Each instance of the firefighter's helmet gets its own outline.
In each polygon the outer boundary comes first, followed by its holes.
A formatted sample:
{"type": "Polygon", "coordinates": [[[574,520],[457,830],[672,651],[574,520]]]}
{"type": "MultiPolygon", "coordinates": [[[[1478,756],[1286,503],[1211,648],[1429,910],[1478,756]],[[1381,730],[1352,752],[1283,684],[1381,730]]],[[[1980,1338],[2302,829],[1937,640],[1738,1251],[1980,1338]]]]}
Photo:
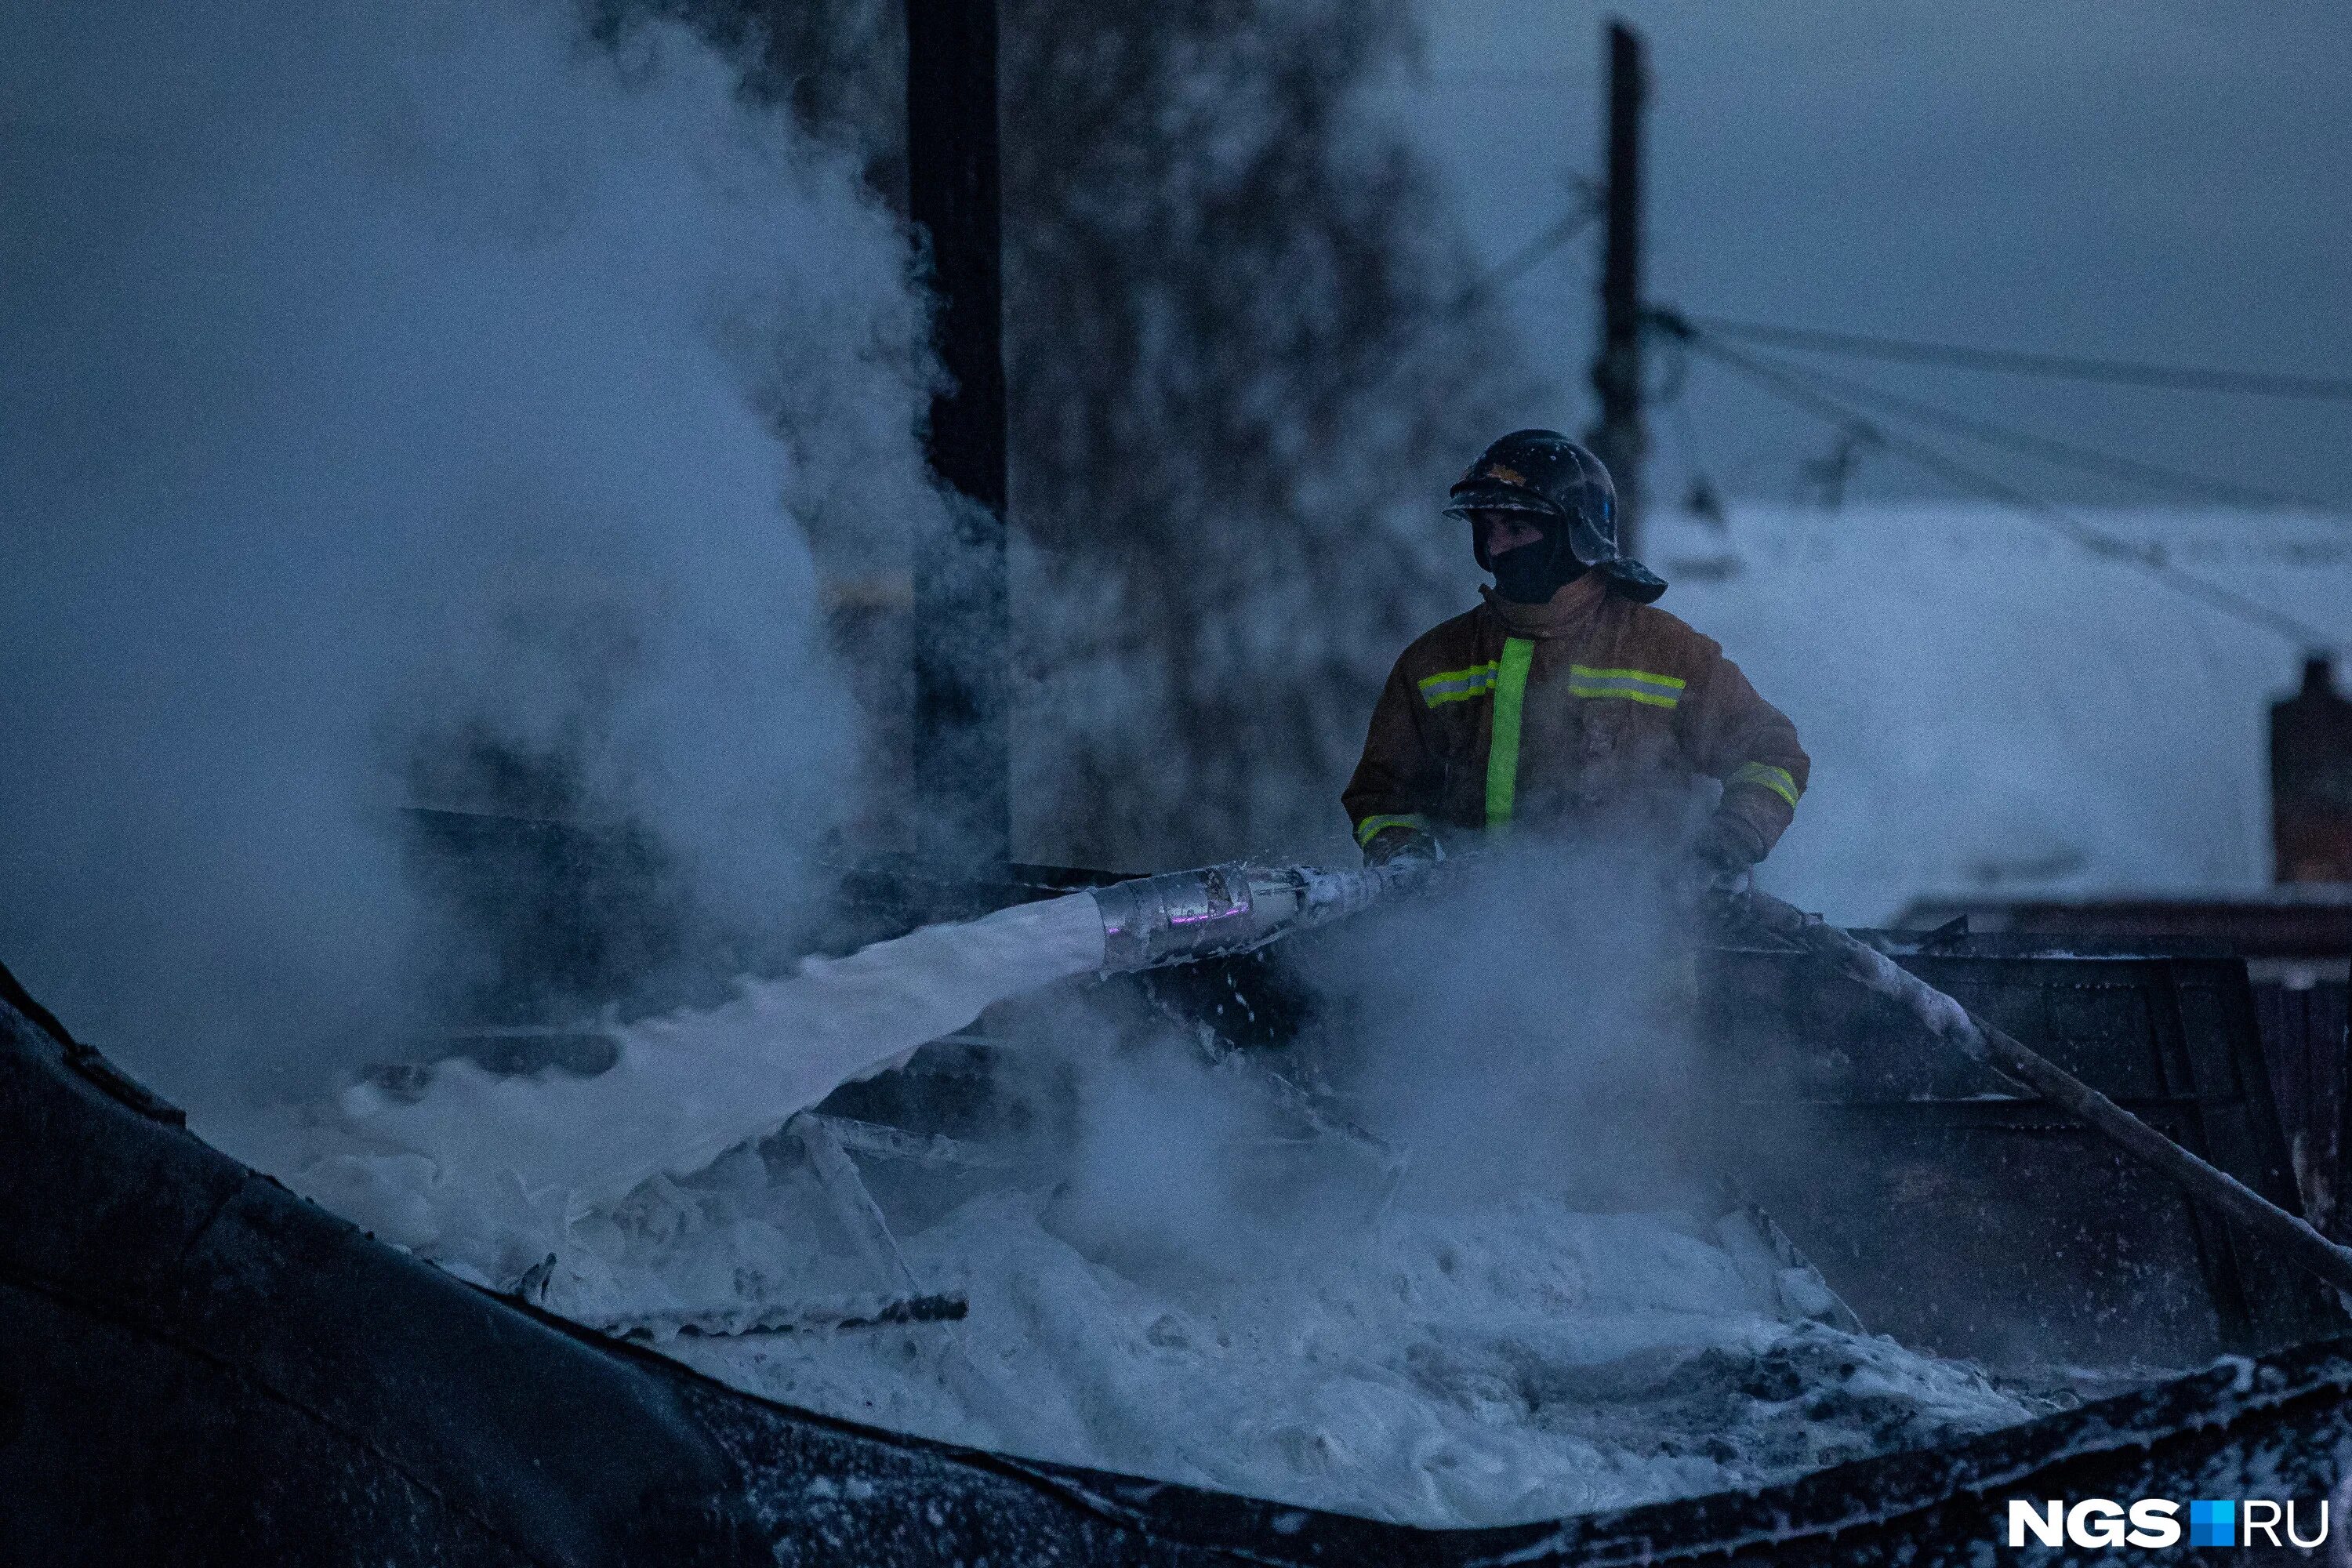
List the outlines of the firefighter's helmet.
{"type": "MultiPolygon", "coordinates": [[[[1605,466],[1591,451],[1555,431],[1528,428],[1505,436],[1489,446],[1452,489],[1444,515],[1465,517],[1480,510],[1516,510],[1534,513],[1564,531],[1563,542],[1581,565],[1602,571],[1616,590],[1643,604],[1655,600],[1665,589],[1665,583],[1619,549],[1615,488],[1605,466]]],[[[1489,567],[1482,544],[1475,546],[1481,567],[1489,567]]]]}

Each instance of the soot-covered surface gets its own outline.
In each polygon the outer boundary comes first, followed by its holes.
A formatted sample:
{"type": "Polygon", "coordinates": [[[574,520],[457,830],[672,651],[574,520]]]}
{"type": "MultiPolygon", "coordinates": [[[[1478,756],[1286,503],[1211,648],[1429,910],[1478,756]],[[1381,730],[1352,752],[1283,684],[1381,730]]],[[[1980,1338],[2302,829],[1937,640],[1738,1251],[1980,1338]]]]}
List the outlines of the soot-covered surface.
{"type": "Polygon", "coordinates": [[[1738,1558],[1780,1563],[1957,1563],[1983,1558],[2007,1496],[2321,1496],[2333,1490],[2352,1445],[2352,1358],[2332,1344],[2235,1363],[2151,1391],[1933,1450],[1835,1468],[1781,1487],[1515,1528],[1433,1532],[899,1438],[758,1400],[491,1298],[379,1244],[207,1147],[70,1044],[0,970],[0,1556],[24,1561],[800,1563],[924,1564],[991,1559],[1076,1563],[1609,1563],[1738,1558]]]}

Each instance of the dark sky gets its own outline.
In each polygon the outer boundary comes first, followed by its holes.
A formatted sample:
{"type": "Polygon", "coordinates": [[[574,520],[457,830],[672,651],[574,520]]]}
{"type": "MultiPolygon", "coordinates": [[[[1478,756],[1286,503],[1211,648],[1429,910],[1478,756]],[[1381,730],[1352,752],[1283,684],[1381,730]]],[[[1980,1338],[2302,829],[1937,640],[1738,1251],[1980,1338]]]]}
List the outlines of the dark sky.
{"type": "MultiPolygon", "coordinates": [[[[1613,9],[1645,33],[1654,61],[1650,297],[1698,313],[1999,347],[2344,377],[2352,366],[2352,7],[2316,3],[2089,5],[2074,0],[1808,0],[1801,5],[1637,0],[1616,7],[1549,0],[1441,0],[1425,7],[1425,72],[1408,108],[1490,262],[1507,258],[1565,210],[1572,174],[1599,174],[1602,25],[1613,9]]],[[[1819,366],[2049,437],[2352,509],[2352,405],[2110,388],[1816,358],[1819,366]]],[[[1693,369],[1683,410],[1658,416],[1654,484],[1679,492],[1693,460],[1734,495],[1787,500],[1801,460],[1826,453],[1834,435],[1702,363],[1693,369]]],[[[1593,331],[1597,229],[1528,273],[1512,290],[1529,357],[1554,377],[1567,401],[1530,414],[1580,429],[1591,411],[1583,376],[1593,331]]],[[[1955,457],[2063,500],[2163,504],[2168,495],[1936,437],[1955,457]]],[[[1890,457],[1864,461],[1855,495],[1954,494],[1890,457]]]]}

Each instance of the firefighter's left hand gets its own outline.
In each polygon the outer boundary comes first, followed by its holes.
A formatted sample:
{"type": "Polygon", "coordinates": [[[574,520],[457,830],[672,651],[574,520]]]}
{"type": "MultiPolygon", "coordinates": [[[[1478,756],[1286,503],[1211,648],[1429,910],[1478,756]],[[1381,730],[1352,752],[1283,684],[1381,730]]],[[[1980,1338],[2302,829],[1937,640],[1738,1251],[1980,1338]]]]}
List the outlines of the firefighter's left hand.
{"type": "Polygon", "coordinates": [[[1718,877],[1736,879],[1749,870],[1762,857],[1764,848],[1753,828],[1734,817],[1718,814],[1710,818],[1693,844],[1693,854],[1702,866],[1718,877]]]}
{"type": "Polygon", "coordinates": [[[1410,858],[1433,867],[1444,858],[1444,851],[1435,837],[1422,829],[1408,826],[1396,826],[1382,829],[1363,848],[1364,862],[1369,867],[1377,868],[1410,858]]]}

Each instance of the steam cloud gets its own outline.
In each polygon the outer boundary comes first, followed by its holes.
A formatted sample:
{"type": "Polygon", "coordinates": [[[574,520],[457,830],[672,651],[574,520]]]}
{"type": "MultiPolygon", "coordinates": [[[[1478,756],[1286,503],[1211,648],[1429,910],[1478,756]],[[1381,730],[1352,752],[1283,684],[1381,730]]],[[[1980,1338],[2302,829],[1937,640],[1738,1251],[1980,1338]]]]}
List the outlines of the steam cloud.
{"type": "Polygon", "coordinates": [[[881,556],[933,505],[911,433],[929,375],[902,235],[856,185],[854,168],[737,105],[732,69],[677,28],[634,29],[619,56],[582,43],[573,13],[551,0],[427,0],[394,6],[240,0],[208,6],[46,6],[17,17],[0,69],[7,116],[0,219],[0,947],[37,994],[168,1093],[300,1088],[400,1021],[431,914],[405,887],[390,825],[396,807],[443,788],[467,744],[573,759],[578,811],[643,823],[708,907],[754,920],[789,905],[800,860],[851,798],[848,698],[814,636],[819,576],[802,525],[832,508],[881,556]]]}

